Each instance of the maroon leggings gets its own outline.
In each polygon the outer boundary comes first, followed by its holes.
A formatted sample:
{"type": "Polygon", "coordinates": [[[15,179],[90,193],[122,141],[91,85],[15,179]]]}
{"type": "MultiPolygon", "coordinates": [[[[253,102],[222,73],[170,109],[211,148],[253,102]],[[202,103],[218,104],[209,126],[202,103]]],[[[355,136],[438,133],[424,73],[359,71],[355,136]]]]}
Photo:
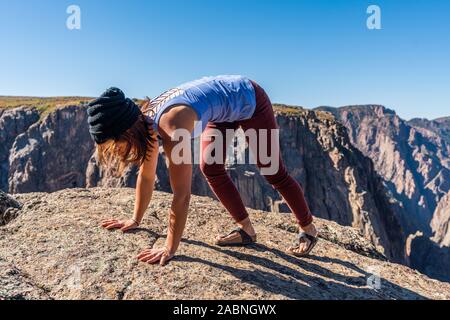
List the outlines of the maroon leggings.
{"type": "MultiPolygon", "coordinates": [[[[207,164],[202,154],[201,158],[201,170],[206,178],[209,185],[217,197],[230,213],[236,222],[240,222],[248,217],[248,214],[237,189],[230,178],[225,169],[225,161],[227,145],[223,142],[223,161],[219,163],[207,164]]],[[[201,136],[202,150],[215,141],[213,133],[213,129],[221,131],[223,137],[226,137],[226,130],[231,129],[235,130],[240,127],[245,131],[248,129],[268,129],[267,136],[270,137],[271,129],[278,129],[271,102],[265,91],[256,83],[252,81],[256,94],[256,109],[251,119],[228,123],[209,123],[201,136]]],[[[313,218],[306,202],[303,191],[298,182],[289,175],[283,163],[280,152],[277,153],[280,154],[278,170],[272,175],[264,175],[267,181],[281,194],[291,210],[294,214],[300,226],[306,226],[312,223],[313,218]]],[[[256,158],[257,165],[261,168],[268,166],[259,159],[258,152],[252,152],[256,158]]],[[[266,139],[268,146],[267,150],[271,150],[271,139],[266,139]]],[[[259,136],[257,135],[258,144],[259,146],[259,136]]],[[[279,148],[278,142],[275,148],[279,148]]]]}

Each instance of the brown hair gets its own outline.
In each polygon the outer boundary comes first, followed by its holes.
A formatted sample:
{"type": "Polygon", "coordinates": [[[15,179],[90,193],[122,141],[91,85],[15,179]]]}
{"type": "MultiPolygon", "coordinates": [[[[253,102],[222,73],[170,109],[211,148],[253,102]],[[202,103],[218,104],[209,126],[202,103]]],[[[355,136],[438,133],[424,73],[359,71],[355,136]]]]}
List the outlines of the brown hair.
{"type": "Polygon", "coordinates": [[[142,114],[140,114],[136,122],[127,130],[116,138],[108,140],[104,143],[97,145],[97,153],[100,164],[105,165],[108,169],[112,169],[116,175],[121,175],[126,167],[127,167],[131,164],[142,165],[148,158],[157,141],[152,126],[152,122],[147,120],[145,115],[151,106],[151,102],[148,97],[140,107],[142,114]]]}

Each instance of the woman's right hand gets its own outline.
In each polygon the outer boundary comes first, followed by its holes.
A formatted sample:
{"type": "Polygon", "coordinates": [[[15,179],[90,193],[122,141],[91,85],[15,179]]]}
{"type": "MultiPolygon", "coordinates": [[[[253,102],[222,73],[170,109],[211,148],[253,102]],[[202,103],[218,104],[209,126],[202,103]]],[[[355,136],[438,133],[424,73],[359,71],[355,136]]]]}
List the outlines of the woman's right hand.
{"type": "Polygon", "coordinates": [[[108,230],[115,229],[119,229],[123,232],[129,231],[137,228],[138,227],[138,223],[134,220],[132,219],[124,220],[108,219],[110,220],[106,220],[102,221],[101,226],[106,229],[108,230]]]}

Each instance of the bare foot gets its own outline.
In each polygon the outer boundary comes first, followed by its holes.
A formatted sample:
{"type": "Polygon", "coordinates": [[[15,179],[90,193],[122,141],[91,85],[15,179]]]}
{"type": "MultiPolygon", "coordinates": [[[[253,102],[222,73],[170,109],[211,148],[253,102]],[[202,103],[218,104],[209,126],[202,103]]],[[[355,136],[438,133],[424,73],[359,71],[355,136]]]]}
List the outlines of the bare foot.
{"type": "MultiPolygon", "coordinates": [[[[297,246],[291,247],[287,250],[295,254],[300,254],[300,255],[306,252],[309,247],[311,243],[310,239],[304,238],[297,246]]],[[[318,237],[318,233],[313,223],[311,223],[311,224],[305,227],[300,227],[300,231],[305,233],[314,237],[318,237]]]]}

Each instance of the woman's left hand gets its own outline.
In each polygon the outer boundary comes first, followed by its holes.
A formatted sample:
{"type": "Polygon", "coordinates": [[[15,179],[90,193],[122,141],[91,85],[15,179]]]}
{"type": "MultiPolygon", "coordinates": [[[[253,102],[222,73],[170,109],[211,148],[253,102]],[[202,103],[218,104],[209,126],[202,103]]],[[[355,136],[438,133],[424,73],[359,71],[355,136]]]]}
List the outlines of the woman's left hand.
{"type": "Polygon", "coordinates": [[[166,248],[155,248],[151,249],[147,249],[141,252],[137,257],[141,262],[145,262],[147,263],[154,264],[159,262],[161,266],[162,266],[166,265],[169,260],[173,258],[174,255],[169,253],[168,249],[166,248]]]}

